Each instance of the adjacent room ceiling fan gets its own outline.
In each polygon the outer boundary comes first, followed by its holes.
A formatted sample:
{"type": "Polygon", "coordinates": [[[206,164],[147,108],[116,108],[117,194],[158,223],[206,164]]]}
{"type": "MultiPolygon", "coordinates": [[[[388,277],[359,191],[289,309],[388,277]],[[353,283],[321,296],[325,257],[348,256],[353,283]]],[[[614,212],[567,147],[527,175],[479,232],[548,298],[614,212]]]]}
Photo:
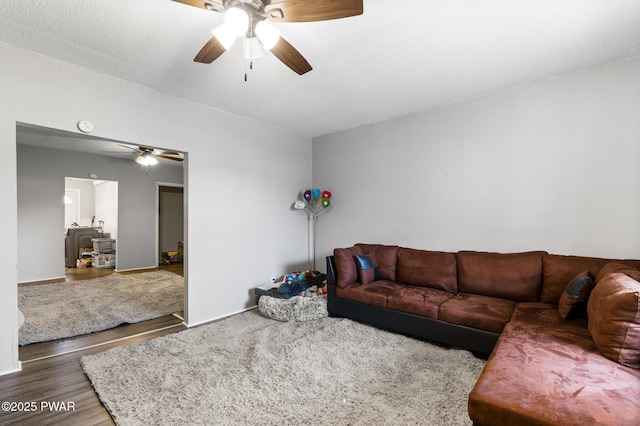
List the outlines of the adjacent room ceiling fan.
{"type": "Polygon", "coordinates": [[[262,56],[262,47],[270,51],[283,63],[300,75],[312,70],[311,66],[307,61],[294,47],[281,37],[279,29],[267,22],[308,22],[339,19],[363,14],[363,0],[283,0],[279,1],[263,0],[172,0],[178,2],[210,11],[226,13],[224,23],[213,30],[214,36],[202,47],[193,61],[209,64],[230,48],[237,37],[244,37],[244,53],[246,58],[251,59],[262,56]]]}
{"type": "Polygon", "coordinates": [[[118,146],[133,150],[138,152],[140,154],[133,160],[144,166],[154,165],[158,163],[158,160],[155,158],[161,158],[180,162],[184,160],[179,152],[161,151],[157,151],[152,148],[144,147],[143,146],[135,147],[128,146],[126,145],[118,144],[118,146]]]}

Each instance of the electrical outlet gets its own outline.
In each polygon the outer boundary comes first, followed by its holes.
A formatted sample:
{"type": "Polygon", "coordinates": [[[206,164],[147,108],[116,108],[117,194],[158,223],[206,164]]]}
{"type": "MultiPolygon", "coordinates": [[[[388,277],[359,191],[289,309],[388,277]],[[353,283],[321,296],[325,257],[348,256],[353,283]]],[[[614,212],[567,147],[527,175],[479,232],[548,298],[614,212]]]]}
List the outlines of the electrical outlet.
{"type": "Polygon", "coordinates": [[[271,283],[276,283],[276,277],[271,277],[271,283]]]}

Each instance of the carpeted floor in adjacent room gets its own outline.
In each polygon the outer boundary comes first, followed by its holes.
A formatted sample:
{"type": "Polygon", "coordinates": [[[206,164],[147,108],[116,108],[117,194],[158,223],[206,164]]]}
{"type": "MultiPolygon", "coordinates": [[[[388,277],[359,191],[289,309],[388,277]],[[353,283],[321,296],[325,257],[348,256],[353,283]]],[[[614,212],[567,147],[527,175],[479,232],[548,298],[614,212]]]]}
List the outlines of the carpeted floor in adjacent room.
{"type": "Polygon", "coordinates": [[[63,338],[109,329],[125,323],[134,323],[183,311],[184,307],[184,277],[167,271],[157,271],[134,274],[120,274],[116,273],[103,277],[71,283],[65,283],[19,286],[18,291],[19,300],[18,305],[25,317],[25,321],[19,332],[19,344],[23,345],[63,338]]]}

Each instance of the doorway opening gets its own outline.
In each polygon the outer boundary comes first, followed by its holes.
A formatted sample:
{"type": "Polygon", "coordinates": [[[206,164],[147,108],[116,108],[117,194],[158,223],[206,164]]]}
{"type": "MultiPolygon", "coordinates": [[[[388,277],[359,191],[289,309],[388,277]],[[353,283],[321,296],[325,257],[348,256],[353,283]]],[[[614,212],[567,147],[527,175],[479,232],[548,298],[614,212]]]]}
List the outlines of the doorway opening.
{"type": "MultiPolygon", "coordinates": [[[[157,208],[154,212],[157,182],[175,182],[182,187],[186,162],[172,161],[159,157],[159,163],[145,171],[134,161],[136,154],[122,142],[26,124],[17,123],[16,128],[16,143],[18,198],[18,308],[23,308],[27,321],[49,317],[32,309],[36,299],[29,291],[38,296],[45,295],[45,290],[70,280],[74,284],[63,284],[63,288],[80,288],[82,281],[106,275],[126,276],[150,272],[157,268],[157,208]],[[122,241],[117,247],[124,256],[118,256],[118,270],[91,271],[91,269],[65,268],[61,260],[65,255],[62,231],[66,229],[100,229],[103,236],[122,241]],[[109,179],[118,186],[112,191],[114,201],[103,204],[112,208],[112,213],[104,212],[96,202],[96,191],[109,186],[109,179]],[[81,207],[92,200],[78,185],[93,185],[93,213],[81,207]],[[33,240],[38,242],[37,253],[46,252],[34,261],[33,240]],[[65,177],[70,177],[76,182],[67,188],[65,177]],[[77,179],[85,175],[92,179],[77,179]],[[98,181],[97,174],[104,180],[98,181]]],[[[54,342],[67,337],[54,337],[50,340],[25,339],[21,344],[19,359],[31,359],[29,353],[57,352],[64,346],[54,342]]],[[[74,298],[62,299],[60,313],[52,316],[69,322],[84,323],[69,317],[81,312],[63,305],[74,298]]],[[[149,331],[166,323],[180,324],[183,320],[174,313],[148,322],[149,331]]],[[[187,280],[183,278],[176,294],[182,295],[184,300],[170,310],[179,313],[186,308],[187,280]]],[[[98,335],[91,330],[87,335],[87,344],[94,344],[98,335]]],[[[143,298],[129,297],[126,302],[141,300],[141,306],[147,303],[149,292],[143,298]]],[[[52,297],[35,307],[53,308],[52,297]]],[[[20,338],[27,336],[24,322],[18,332],[20,338]]],[[[113,331],[104,331],[104,340],[111,341],[113,331]]],[[[81,248],[93,248],[90,238],[88,243],[80,244],[81,248]]],[[[173,295],[169,297],[161,297],[157,300],[179,300],[173,295]]],[[[94,307],[96,313],[114,310],[94,307]]],[[[147,327],[146,320],[132,328],[147,327]]],[[[75,261],[80,253],[79,248],[72,256],[75,261]]],[[[182,269],[174,273],[185,277],[182,269]]],[[[90,312],[89,318],[101,317],[90,312]]],[[[185,210],[189,202],[183,202],[185,210]]],[[[52,327],[59,331],[63,327],[52,327]]]]}
{"type": "Polygon", "coordinates": [[[175,265],[184,263],[184,190],[183,185],[162,183],[157,183],[157,205],[158,209],[157,228],[157,260],[159,265],[175,265]]]}
{"type": "Polygon", "coordinates": [[[102,238],[117,241],[118,229],[118,182],[114,181],[65,177],[65,194],[64,198],[65,212],[64,226],[65,230],[65,267],[69,268],[90,266],[102,269],[115,269],[117,260],[115,251],[116,245],[106,240],[99,246],[98,253],[94,252],[95,247],[92,241],[95,238],[102,238]]]}

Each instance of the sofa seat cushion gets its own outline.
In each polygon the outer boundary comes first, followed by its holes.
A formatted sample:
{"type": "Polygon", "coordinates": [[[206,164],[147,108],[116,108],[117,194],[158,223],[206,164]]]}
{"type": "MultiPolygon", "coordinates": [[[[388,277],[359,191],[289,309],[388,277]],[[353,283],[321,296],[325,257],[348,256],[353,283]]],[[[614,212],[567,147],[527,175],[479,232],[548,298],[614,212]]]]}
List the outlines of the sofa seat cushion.
{"type": "Polygon", "coordinates": [[[505,325],[509,320],[516,306],[516,302],[504,299],[472,294],[459,293],[440,304],[438,315],[438,319],[447,322],[496,333],[501,333],[505,325]]]}
{"type": "Polygon", "coordinates": [[[508,254],[466,251],[462,251],[457,253],[458,271],[458,284],[460,292],[483,295],[516,301],[538,301],[542,285],[542,259],[546,252],[538,251],[508,254]]]}
{"type": "Polygon", "coordinates": [[[336,296],[340,298],[346,299],[384,308],[387,308],[387,297],[394,292],[399,290],[405,286],[392,281],[380,280],[365,284],[356,283],[349,286],[336,288],[336,296]]]}
{"type": "Polygon", "coordinates": [[[509,322],[514,323],[533,324],[557,327],[577,327],[584,330],[587,326],[587,319],[562,320],[557,305],[539,302],[521,302],[517,304],[509,322]]]}
{"type": "Polygon", "coordinates": [[[421,250],[406,248],[400,248],[397,261],[397,281],[401,283],[416,286],[421,286],[445,290],[454,293],[458,292],[456,255],[453,253],[421,250]]]}
{"type": "Polygon", "coordinates": [[[494,425],[636,425],[640,424],[640,371],[625,367],[603,357],[594,345],[587,328],[568,328],[539,324],[520,323],[510,323],[506,326],[474,387],[469,396],[469,416],[474,422],[485,426],[494,425]]]}
{"type": "Polygon", "coordinates": [[[434,319],[438,319],[438,313],[440,305],[445,301],[454,296],[454,294],[447,291],[424,287],[412,286],[405,286],[390,294],[387,298],[387,308],[400,311],[414,314],[434,319]]]}
{"type": "MultiPolygon", "coordinates": [[[[570,280],[581,272],[587,270],[595,277],[597,277],[602,267],[614,260],[609,259],[575,256],[551,255],[546,255],[543,259],[543,285],[540,300],[541,302],[558,304],[561,296],[570,280]]],[[[636,260],[619,261],[635,268],[640,268],[640,261],[636,260]]]]}

